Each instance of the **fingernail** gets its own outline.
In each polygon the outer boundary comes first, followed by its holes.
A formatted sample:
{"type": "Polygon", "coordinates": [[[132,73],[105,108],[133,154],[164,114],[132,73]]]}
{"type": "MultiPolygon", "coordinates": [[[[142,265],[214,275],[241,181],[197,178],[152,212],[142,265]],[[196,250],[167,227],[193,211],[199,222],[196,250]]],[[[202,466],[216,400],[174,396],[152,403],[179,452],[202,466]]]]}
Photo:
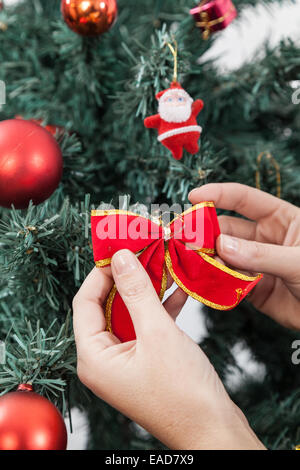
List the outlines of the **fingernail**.
{"type": "Polygon", "coordinates": [[[138,269],[138,262],[136,257],[133,253],[128,250],[122,250],[120,251],[114,255],[113,260],[113,264],[117,275],[127,274],[134,270],[138,269]]]}
{"type": "Polygon", "coordinates": [[[227,235],[221,235],[221,250],[229,254],[233,254],[238,252],[239,248],[239,241],[237,238],[231,237],[227,235]]]}

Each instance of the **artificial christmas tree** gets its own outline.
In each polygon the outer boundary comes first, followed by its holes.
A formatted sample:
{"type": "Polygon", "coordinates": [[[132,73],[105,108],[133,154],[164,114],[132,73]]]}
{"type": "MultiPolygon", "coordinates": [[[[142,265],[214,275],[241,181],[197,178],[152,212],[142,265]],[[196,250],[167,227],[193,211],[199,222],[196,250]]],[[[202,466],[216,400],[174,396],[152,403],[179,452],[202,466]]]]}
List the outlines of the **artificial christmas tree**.
{"type": "MultiPolygon", "coordinates": [[[[110,202],[120,194],[129,193],[133,201],[141,203],[186,202],[189,190],[207,182],[234,181],[254,186],[258,155],[262,152],[272,152],[280,168],[282,197],[299,206],[299,126],[299,107],[291,103],[292,85],[300,76],[298,60],[299,48],[291,39],[282,42],[274,49],[266,48],[264,55],[232,72],[222,75],[212,61],[198,63],[199,59],[212,45],[216,34],[204,42],[189,12],[198,2],[184,0],[118,1],[119,20],[109,31],[99,37],[86,37],[76,34],[65,24],[60,11],[60,0],[27,0],[11,7],[6,6],[0,13],[1,30],[0,62],[0,79],[6,83],[7,104],[1,108],[0,120],[12,119],[16,115],[54,125],[65,130],[56,136],[63,155],[64,169],[61,184],[55,193],[41,205],[22,210],[0,208],[0,338],[6,343],[6,362],[0,366],[0,392],[4,394],[14,390],[22,383],[33,383],[35,391],[56,404],[64,413],[75,405],[87,411],[90,427],[89,449],[151,449],[162,446],[150,436],[143,434],[127,419],[96,398],[79,383],[76,374],[76,354],[70,318],[72,299],[93,265],[90,225],[90,211],[97,208],[101,201],[110,202]],[[181,161],[174,160],[170,152],[157,141],[157,136],[144,128],[143,120],[157,111],[156,94],[169,87],[173,71],[173,59],[166,44],[174,39],[178,42],[179,83],[191,96],[203,99],[205,106],[198,119],[203,130],[199,152],[194,157],[185,152],[181,161]]],[[[204,308],[208,334],[200,343],[237,403],[246,414],[255,432],[268,448],[293,448],[300,440],[300,379],[297,367],[291,360],[291,344],[300,335],[276,324],[244,301],[235,311],[227,312],[204,308]],[[237,344],[247,345],[254,358],[266,368],[263,376],[250,379],[230,390],[229,379],[232,370],[239,368],[233,350],[237,344]]],[[[267,159],[260,163],[260,186],[266,191],[276,194],[277,183],[275,170],[267,159]]],[[[247,6],[261,3],[251,0],[237,0],[235,5],[239,13],[247,6]]]]}

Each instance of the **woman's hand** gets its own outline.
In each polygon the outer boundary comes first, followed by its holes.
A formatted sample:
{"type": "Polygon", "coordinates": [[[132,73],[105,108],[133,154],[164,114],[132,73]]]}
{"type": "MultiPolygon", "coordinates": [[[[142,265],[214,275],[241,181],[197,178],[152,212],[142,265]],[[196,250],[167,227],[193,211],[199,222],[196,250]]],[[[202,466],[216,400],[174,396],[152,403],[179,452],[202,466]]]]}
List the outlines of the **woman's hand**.
{"type": "Polygon", "coordinates": [[[205,200],[214,201],[217,208],[234,211],[250,220],[226,216],[219,217],[220,226],[222,234],[219,238],[217,244],[217,251],[220,258],[227,264],[237,269],[265,273],[264,279],[256,287],[248,298],[253,304],[258,309],[286,327],[294,329],[300,329],[300,209],[291,204],[259,190],[235,183],[226,183],[222,184],[209,184],[194,190],[189,195],[190,201],[194,204],[205,200]]]}
{"type": "Polygon", "coordinates": [[[112,258],[112,273],[110,268],[93,270],[84,283],[74,300],[74,325],[78,357],[78,374],[82,382],[98,396],[143,427],[169,447],[175,449],[265,449],[250,428],[244,415],[230,399],[214,369],[208,359],[198,346],[178,328],[173,320],[179,312],[187,296],[179,289],[162,305],[145,270],[135,256],[130,251],[122,250],[112,258]],[[113,334],[105,331],[106,325],[102,307],[113,284],[113,279],[130,313],[135,328],[137,340],[122,344],[113,334]]]}

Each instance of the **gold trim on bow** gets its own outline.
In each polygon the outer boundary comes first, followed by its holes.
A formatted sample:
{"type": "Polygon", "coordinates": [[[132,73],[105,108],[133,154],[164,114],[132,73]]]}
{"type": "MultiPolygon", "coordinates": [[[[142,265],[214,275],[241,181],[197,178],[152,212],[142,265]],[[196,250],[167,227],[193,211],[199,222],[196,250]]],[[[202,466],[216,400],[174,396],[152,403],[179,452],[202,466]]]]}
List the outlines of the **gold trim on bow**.
{"type": "MultiPolygon", "coordinates": [[[[116,285],[114,285],[110,292],[110,293],[107,299],[105,310],[106,327],[106,331],[107,331],[113,334],[112,325],[112,305],[114,300],[117,293],[117,289],[116,285]]],[[[166,291],[167,287],[167,271],[165,265],[163,267],[163,271],[161,287],[160,293],[159,295],[160,301],[162,301],[166,291]]]]}
{"type": "Polygon", "coordinates": [[[100,260],[95,262],[95,264],[97,268],[101,268],[109,266],[111,264],[112,258],[108,258],[106,259],[100,260]]]}
{"type": "Polygon", "coordinates": [[[238,305],[243,294],[243,290],[241,288],[237,289],[236,288],[237,298],[236,302],[232,306],[228,306],[217,304],[206,299],[202,297],[196,293],[189,290],[176,275],[173,269],[171,258],[170,254],[168,249],[166,249],[165,260],[166,260],[166,264],[171,275],[176,284],[185,292],[190,296],[196,300],[199,301],[205,305],[214,309],[221,310],[228,310],[233,308],[238,305]]]}
{"type": "Polygon", "coordinates": [[[248,276],[237,272],[218,262],[218,261],[211,257],[203,253],[199,253],[199,254],[205,261],[226,273],[236,278],[246,281],[251,282],[262,278],[263,274],[259,274],[256,276],[248,276]]]}
{"type": "MultiPolygon", "coordinates": [[[[94,217],[98,216],[119,215],[128,215],[145,218],[146,219],[151,221],[155,223],[152,219],[134,212],[123,210],[116,209],[113,209],[109,210],[92,210],[91,212],[91,216],[94,217]]],[[[171,221],[169,225],[173,223],[177,219],[192,212],[201,208],[208,207],[215,207],[215,206],[214,202],[210,201],[204,201],[206,202],[199,203],[191,207],[185,211],[180,215],[178,215],[171,221]]],[[[162,222],[158,225],[162,226],[162,222]]]]}
{"type": "Polygon", "coordinates": [[[110,292],[110,293],[107,299],[105,311],[106,325],[106,330],[113,334],[111,317],[112,311],[111,313],[112,308],[112,304],[114,300],[117,290],[116,285],[114,285],[110,292]]]}
{"type": "Polygon", "coordinates": [[[160,300],[162,301],[164,296],[167,289],[167,270],[165,264],[163,267],[163,274],[162,279],[161,290],[159,296],[160,300]]]}
{"type": "Polygon", "coordinates": [[[113,209],[111,210],[92,210],[91,212],[91,216],[94,217],[99,216],[118,215],[127,215],[145,218],[145,219],[150,220],[152,220],[142,215],[129,211],[123,210],[113,209]]]}
{"type": "Polygon", "coordinates": [[[192,250],[194,251],[198,253],[198,254],[203,253],[207,254],[214,255],[216,254],[216,250],[214,249],[206,248],[202,248],[200,249],[192,250]]]}
{"type": "Polygon", "coordinates": [[[181,214],[176,214],[176,217],[167,225],[172,225],[176,220],[181,219],[186,215],[196,210],[207,207],[210,208],[214,208],[215,206],[214,202],[210,201],[206,201],[206,202],[199,203],[191,207],[185,211],[181,214]]]}

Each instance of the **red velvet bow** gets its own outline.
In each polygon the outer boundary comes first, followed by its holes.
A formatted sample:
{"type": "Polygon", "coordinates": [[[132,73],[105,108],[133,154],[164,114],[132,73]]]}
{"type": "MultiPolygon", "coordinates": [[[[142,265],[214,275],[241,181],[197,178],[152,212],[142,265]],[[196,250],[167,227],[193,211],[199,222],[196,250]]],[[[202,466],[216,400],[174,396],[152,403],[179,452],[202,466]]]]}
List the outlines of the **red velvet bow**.
{"type": "MultiPolygon", "coordinates": [[[[166,290],[167,282],[167,269],[177,285],[192,297],[210,307],[220,310],[229,310],[237,306],[262,278],[261,274],[255,277],[250,277],[236,272],[220,263],[214,259],[216,240],[220,234],[216,211],[213,202],[203,202],[191,208],[175,218],[171,223],[164,227],[161,221],[155,222],[147,218],[134,213],[120,210],[100,210],[92,211],[92,236],[95,262],[97,267],[109,266],[113,255],[121,249],[128,249],[139,255],[139,259],[151,278],[154,288],[162,300],[166,290]]],[[[135,333],[129,312],[117,290],[114,286],[106,302],[106,311],[107,329],[112,332],[123,342],[135,339],[135,333]]]]}

